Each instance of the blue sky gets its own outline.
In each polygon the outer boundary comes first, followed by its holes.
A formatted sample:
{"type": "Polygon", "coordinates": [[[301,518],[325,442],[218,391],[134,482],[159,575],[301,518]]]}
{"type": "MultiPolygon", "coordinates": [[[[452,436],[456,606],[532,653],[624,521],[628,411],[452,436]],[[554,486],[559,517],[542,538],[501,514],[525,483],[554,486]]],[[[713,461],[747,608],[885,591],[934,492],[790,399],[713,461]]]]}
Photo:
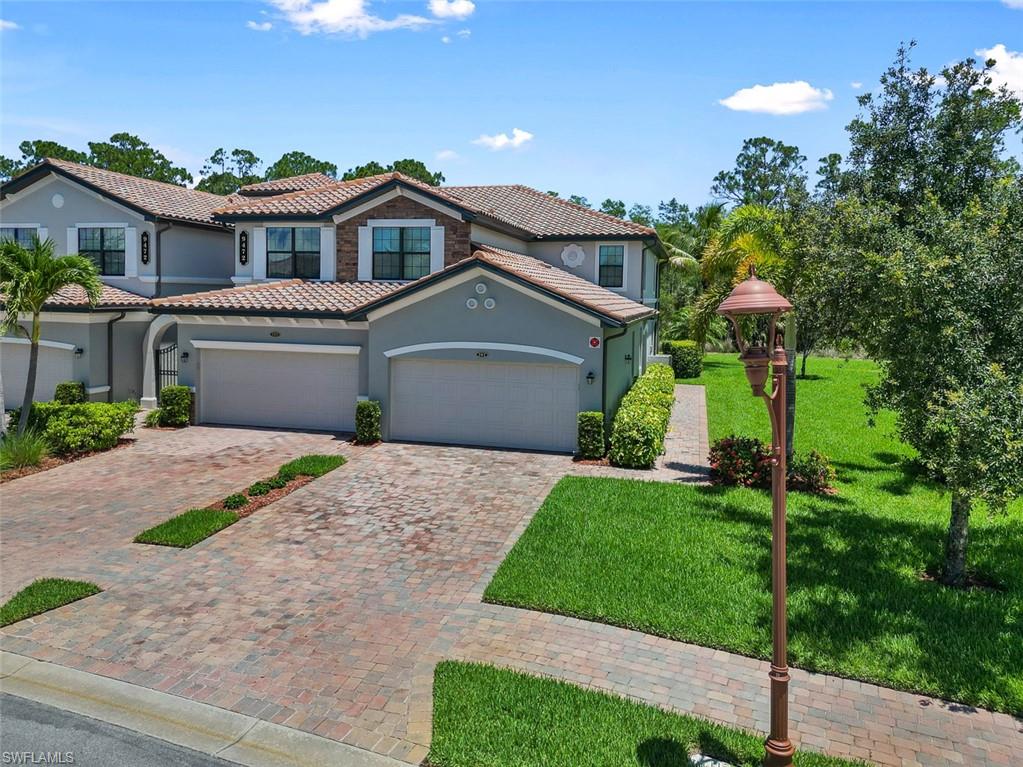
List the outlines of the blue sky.
{"type": "Polygon", "coordinates": [[[1007,52],[1000,76],[1023,93],[1023,0],[959,3],[839,3],[551,2],[299,0],[268,2],[4,2],[0,13],[0,151],[11,157],[23,138],[50,138],[79,148],[122,129],[137,133],[195,173],[216,146],[251,148],[267,162],[297,148],[345,167],[412,156],[445,173],[449,183],[518,183],[587,196],[594,204],[609,196],[653,205],[673,196],[696,205],[707,199],[713,174],[731,165],[744,137],[767,135],[799,146],[814,169],[818,156],[846,148],[844,127],[856,111],[855,95],[873,88],[901,40],[918,39],[916,62],[932,68],[1002,44],[1007,52]]]}

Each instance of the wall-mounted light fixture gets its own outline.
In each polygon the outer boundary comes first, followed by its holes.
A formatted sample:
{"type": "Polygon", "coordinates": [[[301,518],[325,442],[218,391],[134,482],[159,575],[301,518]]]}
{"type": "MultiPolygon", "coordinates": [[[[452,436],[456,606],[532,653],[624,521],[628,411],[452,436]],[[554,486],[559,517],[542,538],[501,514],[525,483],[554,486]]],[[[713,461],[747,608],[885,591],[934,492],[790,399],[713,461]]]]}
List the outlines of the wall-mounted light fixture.
{"type": "Polygon", "coordinates": [[[586,378],[586,383],[592,385],[595,381],[596,376],[592,370],[587,373],[586,378]]]}
{"type": "Polygon", "coordinates": [[[633,357],[631,353],[627,353],[624,357],[625,361],[632,361],[633,357]]]}
{"type": "Polygon", "coordinates": [[[76,347],[74,350],[74,356],[77,358],[81,358],[84,354],[84,349],[81,347],[76,347]]]}
{"type": "Polygon", "coordinates": [[[186,362],[189,358],[189,352],[185,351],[187,352],[182,352],[181,356],[181,360],[186,362]]]}

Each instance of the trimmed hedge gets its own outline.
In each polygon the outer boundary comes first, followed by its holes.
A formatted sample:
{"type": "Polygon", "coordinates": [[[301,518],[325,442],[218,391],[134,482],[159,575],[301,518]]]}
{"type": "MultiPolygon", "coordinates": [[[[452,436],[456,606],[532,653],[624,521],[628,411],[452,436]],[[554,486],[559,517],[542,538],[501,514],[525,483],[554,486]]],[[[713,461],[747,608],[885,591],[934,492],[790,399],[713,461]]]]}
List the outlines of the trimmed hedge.
{"type": "Polygon", "coordinates": [[[599,459],[603,457],[606,451],[604,427],[604,416],[602,412],[596,411],[587,411],[578,413],[578,454],[585,459],[599,459]]]}
{"type": "Polygon", "coordinates": [[[159,399],[160,425],[165,426],[187,426],[190,421],[192,395],[189,387],[182,385],[165,386],[161,391],[159,399]]]}
{"type": "Polygon", "coordinates": [[[695,340],[680,340],[674,341],[670,340],[662,342],[662,353],[667,354],[671,357],[671,366],[676,378],[697,378],[702,374],[703,366],[703,351],[695,340]]]}
{"type": "Polygon", "coordinates": [[[661,364],[649,365],[646,372],[638,378],[629,391],[622,399],[612,425],[610,459],[613,465],[629,468],[651,468],[662,451],[674,400],[674,390],[675,374],[670,366],[661,364]]]}
{"type": "Polygon", "coordinates": [[[78,404],[86,402],[86,392],[84,383],[75,381],[67,381],[56,384],[54,397],[54,401],[65,405],[78,404]]]}
{"type": "Polygon", "coordinates": [[[355,442],[361,444],[371,444],[381,440],[381,406],[378,401],[366,400],[359,400],[356,407],[356,435],[355,442]]]}
{"type": "Polygon", "coordinates": [[[71,405],[62,405],[58,403],[44,403],[34,404],[30,416],[30,423],[35,422],[35,428],[39,428],[53,452],[59,455],[63,455],[108,449],[114,447],[122,435],[133,431],[138,405],[132,401],[116,403],[83,403],[71,405]]]}

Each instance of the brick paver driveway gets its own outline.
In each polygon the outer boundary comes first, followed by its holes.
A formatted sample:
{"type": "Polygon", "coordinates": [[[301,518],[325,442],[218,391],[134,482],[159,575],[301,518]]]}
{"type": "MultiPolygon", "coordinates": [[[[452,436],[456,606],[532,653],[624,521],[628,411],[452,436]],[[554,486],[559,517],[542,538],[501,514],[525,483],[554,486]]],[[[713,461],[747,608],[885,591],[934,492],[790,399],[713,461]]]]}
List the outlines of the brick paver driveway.
{"type": "MultiPolygon", "coordinates": [[[[569,471],[588,472],[564,456],[406,444],[358,448],[327,436],[194,427],[179,433],[156,433],[139,445],[3,486],[3,587],[44,575],[90,576],[106,589],[103,594],[3,629],[3,649],[136,683],[302,729],[412,762],[424,757],[429,740],[432,666],[443,657],[474,659],[551,675],[747,728],[766,729],[766,663],[605,625],[480,603],[480,596],[492,573],[558,478],[569,471]],[[349,463],[185,552],[128,543],[138,530],[179,509],[224,495],[266,474],[292,454],[333,450],[349,455],[349,463]]],[[[1023,748],[1023,723],[1008,717],[849,681],[796,671],[793,686],[793,729],[805,746],[891,765],[933,764],[1010,765],[1023,748]]]]}

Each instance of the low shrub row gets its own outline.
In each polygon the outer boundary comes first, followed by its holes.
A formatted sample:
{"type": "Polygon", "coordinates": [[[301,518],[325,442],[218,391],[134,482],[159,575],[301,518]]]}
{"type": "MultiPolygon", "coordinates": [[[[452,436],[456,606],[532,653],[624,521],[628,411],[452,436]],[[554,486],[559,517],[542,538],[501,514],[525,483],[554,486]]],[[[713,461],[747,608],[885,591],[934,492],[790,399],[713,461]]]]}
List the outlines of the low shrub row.
{"type": "Polygon", "coordinates": [[[663,448],[674,399],[675,374],[669,365],[655,364],[649,366],[646,372],[636,380],[629,392],[623,397],[613,422],[610,443],[610,460],[613,465],[629,468],[651,468],[663,448]]]}
{"type": "Polygon", "coordinates": [[[662,353],[670,356],[672,369],[676,378],[697,378],[702,374],[704,353],[697,341],[687,340],[672,340],[662,342],[662,353]]]}
{"type": "MultiPolygon", "coordinates": [[[[51,452],[63,456],[108,449],[116,446],[120,437],[133,431],[135,415],[138,411],[137,403],[129,401],[115,403],[87,402],[69,404],[53,401],[32,404],[28,420],[28,428],[43,439],[51,452]]],[[[21,412],[16,409],[12,414],[10,423],[16,424],[21,412]]]]}
{"type": "MultiPolygon", "coordinates": [[[[711,479],[715,484],[761,488],[771,488],[771,464],[770,447],[757,437],[731,435],[715,441],[710,450],[711,479]]],[[[795,453],[787,464],[786,483],[788,489],[817,493],[828,493],[833,491],[836,473],[828,457],[817,451],[813,450],[805,454],[795,453]]]]}

